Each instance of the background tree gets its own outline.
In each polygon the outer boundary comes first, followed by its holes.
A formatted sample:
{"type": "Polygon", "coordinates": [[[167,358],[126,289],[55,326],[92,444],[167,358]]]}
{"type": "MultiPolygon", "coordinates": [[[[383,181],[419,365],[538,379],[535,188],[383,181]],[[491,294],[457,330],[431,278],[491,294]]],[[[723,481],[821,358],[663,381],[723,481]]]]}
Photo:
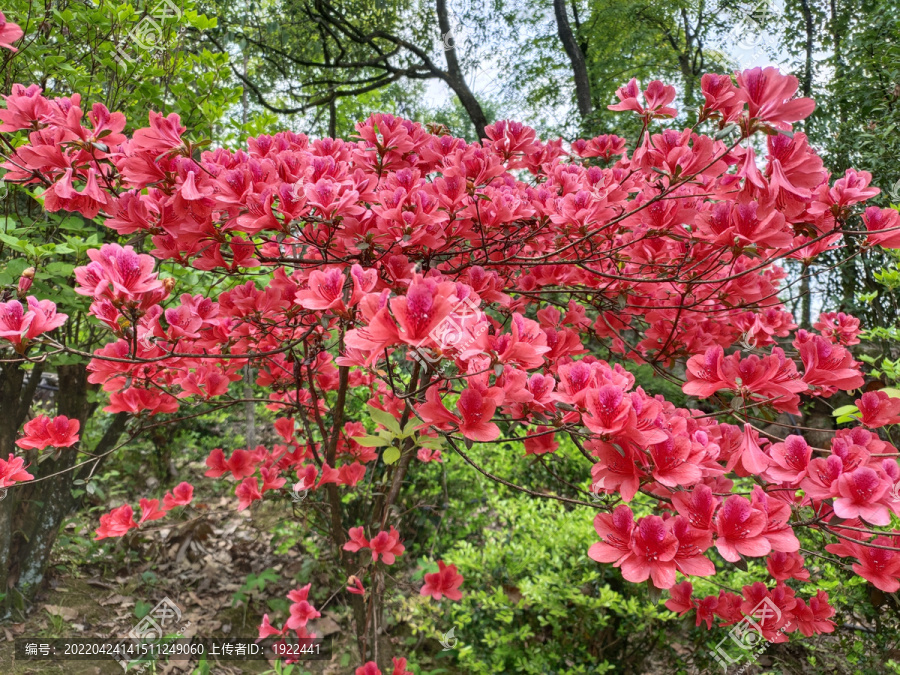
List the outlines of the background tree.
{"type": "MultiPolygon", "coordinates": [[[[82,91],[86,105],[102,101],[109,109],[126,111],[133,123],[140,125],[151,109],[177,111],[197,131],[209,137],[224,108],[235,102],[238,91],[223,85],[227,59],[208,52],[189,53],[180,49],[179,32],[208,27],[211,21],[193,12],[188,2],[180,16],[154,20],[162,30],[149,51],[125,36],[148,15],[76,2],[56,6],[24,0],[4,6],[8,21],[19,20],[25,34],[16,53],[4,49],[1,76],[7,93],[15,82],[32,82],[51,95],[82,91]],[[122,53],[135,58],[134,64],[123,58],[122,53]]],[[[84,319],[89,304],[70,290],[74,267],[84,262],[87,249],[118,237],[86,216],[45,213],[41,208],[42,187],[26,190],[4,183],[0,243],[0,299],[25,298],[19,283],[28,269],[30,290],[52,298],[70,319],[60,330],[60,339],[87,354],[109,339],[84,319]]],[[[34,466],[33,474],[42,479],[0,501],[0,583],[4,600],[2,616],[15,612],[20,618],[40,584],[61,523],[77,501],[71,496],[75,481],[87,477],[88,471],[72,471],[78,454],[68,451],[34,466]]],[[[53,412],[80,421],[83,440],[80,450],[101,457],[116,446],[125,428],[126,415],[97,416],[102,401],[97,398],[97,386],[87,383],[86,359],[73,354],[55,353],[30,362],[3,360],[0,371],[0,455],[12,453],[17,431],[25,420],[41,412],[53,412]]],[[[24,131],[12,139],[4,138],[3,156],[9,156],[14,147],[28,140],[24,131]]],[[[103,139],[93,141],[102,148],[103,139]]]]}

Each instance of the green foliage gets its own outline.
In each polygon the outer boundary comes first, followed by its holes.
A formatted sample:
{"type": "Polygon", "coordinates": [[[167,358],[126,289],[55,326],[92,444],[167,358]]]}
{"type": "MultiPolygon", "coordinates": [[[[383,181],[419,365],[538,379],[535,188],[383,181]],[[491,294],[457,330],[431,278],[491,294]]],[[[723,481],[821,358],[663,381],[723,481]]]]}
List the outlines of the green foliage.
{"type": "MultiPolygon", "coordinates": [[[[102,102],[111,110],[125,113],[129,130],[146,124],[149,111],[180,113],[190,136],[212,136],[218,120],[239,95],[239,89],[226,84],[228,57],[203,50],[193,50],[189,35],[215,27],[215,19],[199,14],[193,1],[180,4],[180,15],[153,19],[160,31],[155,45],[141,49],[141,43],[129,33],[147,21],[142,8],[130,3],[55,3],[39,6],[27,0],[17,0],[3,6],[7,20],[19,22],[26,34],[18,54],[4,53],[4,91],[9,91],[13,83],[37,83],[50,96],[81,95],[81,108],[87,112],[94,102],[102,102]],[[133,63],[121,57],[123,53],[136,57],[133,63]]],[[[108,334],[83,320],[90,300],[73,292],[73,269],[88,262],[87,251],[117,237],[114,231],[80,216],[44,212],[41,190],[4,183],[0,195],[0,297],[14,295],[19,277],[29,267],[36,268],[30,294],[53,300],[70,318],[59,332],[69,345],[87,352],[99,346],[108,334]]],[[[57,356],[48,360],[49,368],[81,359],[57,356]]],[[[14,136],[13,144],[25,142],[25,131],[14,136]]],[[[142,238],[129,242],[143,249],[142,238]]]]}
{"type": "MultiPolygon", "coordinates": [[[[595,538],[588,510],[567,510],[559,503],[519,497],[506,498],[491,494],[484,506],[493,524],[478,536],[459,541],[439,557],[456,565],[465,578],[463,600],[457,603],[418,597],[397,601],[396,618],[409,622],[415,636],[421,635],[433,642],[442,640],[453,648],[435,654],[435,664],[449,657],[466,673],[601,673],[613,670],[613,663],[639,665],[650,644],[656,644],[673,615],[662,607],[650,604],[636,586],[626,589],[617,572],[588,559],[585,553],[595,538]],[[444,637],[452,628],[457,642],[444,637]]],[[[453,508],[466,508],[464,500],[454,500],[453,508]]]]}
{"type": "Polygon", "coordinates": [[[247,604],[251,597],[255,594],[260,595],[264,593],[268,585],[279,581],[280,577],[273,569],[265,569],[257,575],[251,572],[247,577],[242,587],[233,594],[232,599],[232,606],[236,606],[239,604],[247,604]]]}

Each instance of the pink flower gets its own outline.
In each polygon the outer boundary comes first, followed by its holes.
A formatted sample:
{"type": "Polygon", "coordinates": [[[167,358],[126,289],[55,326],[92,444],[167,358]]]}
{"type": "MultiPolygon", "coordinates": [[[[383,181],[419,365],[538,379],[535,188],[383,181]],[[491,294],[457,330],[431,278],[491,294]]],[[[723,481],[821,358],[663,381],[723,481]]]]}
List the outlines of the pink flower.
{"type": "Polygon", "coordinates": [[[795,76],[781,74],[776,67],[757,68],[740,71],[736,76],[741,93],[748,103],[750,118],[756,118],[778,129],[789,130],[792,122],[802,120],[809,116],[815,108],[814,100],[807,98],[793,98],[798,88],[798,81],[795,76]]]}
{"type": "Polygon", "coordinates": [[[861,398],[854,401],[860,413],[860,422],[870,428],[876,428],[891,424],[900,424],[900,398],[889,397],[884,391],[874,391],[864,393],[861,398]]]}
{"type": "Polygon", "coordinates": [[[800,487],[811,500],[824,500],[838,495],[837,482],[843,471],[843,463],[839,456],[833,454],[827,457],[820,457],[812,459],[809,463],[806,476],[801,480],[800,487]]]}
{"type": "Polygon", "coordinates": [[[695,601],[696,605],[696,615],[695,626],[699,627],[701,623],[706,622],[707,629],[711,629],[713,621],[716,619],[716,613],[719,603],[719,597],[715,596],[707,596],[699,600],[695,601]]]}
{"type": "Polygon", "coordinates": [[[382,675],[382,672],[374,661],[369,661],[362,666],[356,668],[355,675],[382,675]]]}
{"type": "Polygon", "coordinates": [[[711,530],[713,526],[713,516],[721,499],[714,496],[711,488],[704,484],[698,484],[690,491],[680,491],[672,494],[672,501],[677,513],[685,517],[693,527],[702,530],[711,530]]]}
{"type": "Polygon", "coordinates": [[[307,584],[306,586],[289,592],[287,597],[292,603],[290,610],[290,617],[284,626],[291,630],[296,630],[301,628],[305,628],[308,622],[321,616],[321,615],[308,601],[308,595],[312,584],[307,584]]]}
{"type": "Polygon", "coordinates": [[[611,514],[599,513],[594,517],[594,527],[602,541],[592,544],[588,551],[588,556],[597,562],[608,563],[617,563],[625,557],[631,554],[631,545],[634,522],[632,509],[625,505],[620,505],[614,509],[611,514]]]}
{"type": "Polygon", "coordinates": [[[260,488],[261,493],[264,493],[270,490],[278,490],[286,484],[286,479],[280,476],[280,470],[276,467],[261,467],[259,470],[262,480],[262,484],[260,488]]]}
{"type": "Polygon", "coordinates": [[[75,289],[76,293],[96,298],[107,297],[115,303],[130,302],[140,302],[146,295],[153,299],[160,295],[157,301],[163,299],[165,291],[162,283],[153,272],[155,262],[153,257],[145,254],[137,254],[131,246],[122,247],[117,244],[105,244],[99,249],[88,249],[88,255],[92,262],[87,265],[75,269],[75,276],[78,284],[75,289]]]}
{"type": "Polygon", "coordinates": [[[447,282],[438,282],[431,278],[422,278],[416,275],[408,287],[406,295],[390,299],[390,306],[399,327],[399,340],[410,345],[417,346],[425,340],[426,344],[433,343],[435,337],[440,338],[439,332],[458,301],[455,284],[447,282]]]}
{"type": "Polygon", "coordinates": [[[536,430],[536,435],[527,435],[524,441],[525,454],[528,455],[534,454],[539,455],[556,452],[560,444],[555,440],[555,434],[552,433],[552,428],[540,426],[536,430]]]}
{"type": "Polygon", "coordinates": [[[744,424],[744,430],[738,450],[729,462],[729,467],[734,466],[738,475],[749,476],[762,474],[770,464],[770,459],[762,450],[759,433],[748,424],[744,424]]]}
{"type": "Polygon", "coordinates": [[[28,311],[25,310],[19,301],[15,300],[0,304],[0,337],[10,341],[19,351],[23,351],[29,342],[40,335],[59,327],[67,320],[68,316],[64,314],[57,314],[55,303],[48,300],[39,301],[33,296],[28,296],[27,301],[28,311]]]}
{"type": "Polygon", "coordinates": [[[441,430],[449,430],[460,424],[460,419],[447,409],[440,397],[440,393],[437,387],[430,387],[425,394],[425,403],[419,405],[416,409],[418,414],[426,424],[441,430]]]}
{"type": "Polygon", "coordinates": [[[12,85],[11,94],[3,97],[7,105],[6,109],[0,109],[0,132],[10,132],[29,128],[51,111],[51,104],[42,94],[42,89],[34,84],[27,87],[17,83],[12,85]]]}
{"type": "Polygon", "coordinates": [[[763,582],[756,582],[742,588],[744,599],[740,606],[741,612],[746,616],[750,616],[753,612],[764,600],[778,608],[778,612],[772,611],[756,614],[762,635],[768,642],[786,642],[787,638],[779,629],[783,628],[790,620],[792,616],[792,610],[796,603],[793,590],[784,584],[779,584],[771,591],[763,582]]]}
{"type": "Polygon", "coordinates": [[[62,176],[46,191],[45,196],[44,206],[47,211],[54,212],[61,210],[66,210],[80,213],[87,218],[94,218],[100,213],[101,209],[107,206],[109,199],[106,192],[100,188],[96,170],[92,167],[87,170],[87,175],[83,176],[71,168],[67,168],[62,176]],[[76,189],[73,181],[83,179],[86,183],[80,191],[76,189]]]}
{"type": "Polygon", "coordinates": [[[707,349],[704,353],[693,356],[686,362],[686,370],[687,380],[683,388],[685,394],[705,398],[710,396],[720,389],[727,388],[728,384],[719,373],[724,354],[723,350],[719,345],[707,349]]]}
{"type": "Polygon", "coordinates": [[[352,594],[361,595],[365,595],[365,589],[360,579],[354,575],[351,575],[348,579],[348,585],[345,589],[352,594]]]}
{"type": "Polygon", "coordinates": [[[571,147],[573,153],[582,158],[593,157],[599,157],[603,159],[609,159],[611,156],[624,154],[626,147],[626,139],[611,134],[609,135],[604,134],[593,138],[589,140],[579,139],[572,142],[571,147]]]}
{"type": "Polygon", "coordinates": [[[703,111],[706,115],[714,113],[720,114],[723,122],[733,122],[737,120],[745,103],[744,94],[734,85],[730,75],[704,74],[701,79],[701,91],[705,100],[703,111]]]}
{"type": "Polygon", "coordinates": [[[616,91],[616,95],[619,99],[620,103],[606,106],[611,110],[620,111],[626,111],[630,110],[648,118],[674,117],[677,113],[675,109],[668,106],[676,97],[675,87],[669,85],[665,85],[660,81],[654,79],[642,93],[647,105],[642,104],[639,99],[641,95],[640,86],[636,79],[632,79],[629,83],[616,91]]]}
{"type": "MultiPolygon", "coordinates": [[[[859,334],[861,333],[860,320],[843,312],[827,312],[820,315],[819,319],[812,327],[817,330],[825,337],[834,342],[848,347],[859,343],[859,334]]],[[[896,211],[890,210],[896,215],[896,211]]]]}
{"type": "Polygon", "coordinates": [[[590,440],[585,445],[599,461],[591,469],[592,481],[592,492],[596,493],[603,492],[607,493],[618,492],[626,503],[633,499],[639,488],[643,473],[637,463],[636,453],[631,443],[617,446],[601,441],[590,440]]]}
{"type": "Polygon", "coordinates": [[[821,388],[825,396],[838,389],[843,390],[851,390],[861,387],[864,383],[864,379],[859,369],[859,365],[853,358],[849,351],[842,346],[833,344],[823,337],[814,334],[806,341],[796,345],[805,369],[803,381],[812,386],[817,386],[821,388]]]}
{"type": "Polygon", "coordinates": [[[39,300],[33,296],[28,296],[27,301],[29,313],[33,313],[33,318],[29,329],[26,336],[29,340],[62,326],[68,318],[66,314],[58,314],[56,310],[56,304],[49,300],[39,300]]]}
{"type": "Polygon", "coordinates": [[[349,528],[349,540],[344,544],[343,549],[348,551],[355,552],[369,547],[369,541],[365,538],[364,529],[361,525],[360,527],[349,528]]]}
{"type": "Polygon", "coordinates": [[[299,305],[309,310],[331,310],[336,313],[347,311],[343,301],[344,285],[347,280],[341,268],[334,267],[321,270],[315,270],[310,273],[307,289],[299,291],[296,296],[299,305]]]}
{"type": "Polygon", "coordinates": [[[694,609],[694,602],[691,597],[693,589],[692,585],[689,581],[685,581],[673,586],[669,589],[670,599],[664,603],[667,609],[676,613],[682,615],[694,609]]]}
{"type": "Polygon", "coordinates": [[[206,465],[211,468],[203,474],[209,477],[216,478],[229,471],[235,480],[240,480],[252,475],[256,469],[255,463],[251,454],[243,449],[235,449],[230,457],[226,462],[223,451],[219,448],[215,448],[210,454],[206,461],[206,465]]]}
{"type": "Polygon", "coordinates": [[[12,46],[12,43],[23,37],[24,33],[20,26],[14,23],[7,22],[4,15],[0,12],[0,47],[1,47],[17,53],[18,49],[12,46]]]}
{"type": "Polygon", "coordinates": [[[165,516],[166,510],[159,510],[159,500],[157,499],[147,500],[142,498],[139,503],[141,510],[141,516],[138,522],[139,525],[145,522],[159,519],[165,516]]]}
{"type": "Polygon", "coordinates": [[[840,518],[847,519],[858,517],[873,525],[886,526],[890,524],[890,516],[887,506],[880,501],[892,484],[881,474],[869,467],[863,466],[858,468],[851,472],[842,474],[838,480],[838,490],[840,497],[834,500],[833,506],[835,514],[840,518]]]}
{"type": "Polygon", "coordinates": [[[771,552],[771,544],[763,534],[767,524],[767,519],[764,513],[752,507],[748,500],[738,495],[732,495],[725,500],[719,511],[716,521],[717,538],[715,544],[720,554],[729,562],[736,562],[744,555],[751,557],[761,557],[771,552]]]}
{"type": "Polygon", "coordinates": [[[263,614],[262,621],[259,627],[259,638],[264,639],[269,637],[280,636],[288,629],[285,627],[280,630],[271,625],[268,614],[263,614]]]}
{"type": "Polygon", "coordinates": [[[423,447],[418,449],[417,454],[417,458],[424,463],[435,462],[442,463],[441,454],[441,450],[433,450],[423,447]]]}
{"type": "Polygon", "coordinates": [[[498,426],[490,421],[497,407],[496,402],[491,398],[483,396],[477,389],[467,388],[461,393],[457,403],[457,408],[460,412],[462,418],[459,429],[465,437],[472,440],[485,442],[497,439],[500,435],[500,430],[498,426]]]}
{"type": "Polygon", "coordinates": [[[788,435],[783,442],[773,444],[769,448],[769,456],[771,463],[765,470],[766,477],[775,482],[782,483],[797,484],[806,476],[812,453],[812,449],[801,435],[788,435]]]}
{"type": "Polygon", "coordinates": [[[612,385],[605,385],[598,389],[589,391],[585,398],[585,404],[589,414],[583,415],[582,419],[584,424],[594,433],[603,436],[611,436],[622,432],[634,419],[631,397],[626,396],[622,388],[612,385]]]}
{"type": "Polygon", "coordinates": [[[0,488],[8,488],[18,482],[33,480],[34,476],[24,470],[24,458],[19,457],[15,457],[10,453],[7,460],[0,459],[0,488]]]}
{"type": "Polygon", "coordinates": [[[259,489],[258,479],[254,477],[247,477],[236,487],[235,494],[239,499],[238,511],[248,508],[253,501],[262,500],[262,495],[259,489]]]}
{"type": "Polygon", "coordinates": [[[17,293],[20,298],[32,287],[35,272],[35,267],[29,267],[21,273],[17,286],[17,293]]]}
{"type": "Polygon", "coordinates": [[[276,420],[273,425],[276,431],[283,439],[287,443],[291,443],[294,436],[295,423],[293,418],[287,417],[281,417],[276,420]]]}
{"type": "Polygon", "coordinates": [[[381,531],[369,541],[369,546],[372,550],[372,560],[377,562],[379,555],[385,564],[392,565],[395,561],[395,557],[400,555],[404,552],[405,548],[400,542],[399,534],[393,526],[390,526],[389,532],[381,531]]]}
{"type": "Polygon", "coordinates": [[[425,596],[431,596],[434,600],[439,600],[444,596],[451,600],[460,600],[463,596],[458,589],[463,581],[463,576],[459,574],[455,565],[447,565],[442,561],[438,561],[439,572],[426,574],[424,575],[425,583],[420,590],[420,595],[425,596]]]}
{"type": "Polygon", "coordinates": [[[770,575],[778,581],[785,581],[789,579],[795,579],[801,581],[809,581],[810,577],[809,571],[804,568],[805,560],[798,552],[780,552],[776,551],[769,554],[767,561],[767,569],[770,575]]]}
{"type": "Polygon", "coordinates": [[[134,520],[131,505],[125,504],[100,517],[100,526],[96,531],[95,541],[110,537],[120,537],[127,533],[127,531],[133,528],[137,528],[138,524],[134,520]]]}
{"type": "Polygon", "coordinates": [[[167,116],[151,111],[149,115],[150,127],[138,129],[134,132],[131,144],[135,150],[147,151],[156,156],[177,149],[183,145],[181,136],[186,129],[181,123],[180,116],[175,113],[171,113],[167,116]]]}
{"type": "MultiPolygon", "coordinates": [[[[852,564],[852,570],[870,582],[877,588],[887,593],[893,593],[900,590],[900,552],[883,548],[876,548],[867,546],[863,543],[855,544],[847,542],[842,542],[860,562],[852,564]]],[[[898,541],[893,537],[878,536],[871,542],[882,547],[888,547],[897,548],[898,541]]]]}
{"type": "Polygon", "coordinates": [[[668,521],[671,531],[678,541],[678,548],[674,561],[678,571],[687,576],[696,576],[700,577],[711,576],[716,573],[714,564],[703,553],[712,546],[712,536],[710,532],[693,528],[689,523],[688,518],[678,515],[668,521]]]}
{"type": "Polygon", "coordinates": [[[318,488],[326,484],[332,483],[337,484],[339,481],[339,474],[338,469],[332,468],[327,462],[323,464],[320,477],[316,487],[318,488]]]}
{"type": "Polygon", "coordinates": [[[624,578],[634,583],[642,582],[650,578],[657,588],[669,588],[675,584],[676,565],[674,559],[678,551],[678,542],[667,523],[660,516],[647,516],[639,520],[633,532],[631,548],[631,554],[622,559],[619,564],[624,578]]]}
{"type": "Polygon", "coordinates": [[[835,615],[835,609],[828,603],[828,594],[820,588],[815,596],[810,598],[808,606],[802,599],[798,599],[796,604],[793,608],[794,617],[793,622],[804,636],[809,637],[815,634],[835,632],[835,624],[828,619],[835,615]]]}
{"type": "Polygon", "coordinates": [[[43,414],[29,421],[24,427],[25,436],[16,442],[19,447],[27,449],[43,449],[49,446],[59,448],[70,447],[79,441],[80,422],[76,419],[69,419],[63,415],[51,419],[43,414]]]}
{"type": "Polygon", "coordinates": [[[413,675],[412,671],[406,671],[407,662],[406,658],[392,657],[392,663],[394,667],[391,675],[413,675]]]}
{"type": "Polygon", "coordinates": [[[659,483],[668,487],[684,486],[696,484],[702,477],[702,473],[693,456],[693,446],[688,438],[671,436],[666,440],[650,447],[650,454],[654,464],[653,476],[659,483]]]}
{"type": "Polygon", "coordinates": [[[356,486],[364,477],[366,470],[365,466],[358,462],[352,462],[354,463],[342,465],[338,470],[338,484],[344,485],[350,487],[356,486]]]}
{"type": "Polygon", "coordinates": [[[875,206],[868,206],[863,213],[862,218],[868,232],[868,242],[873,245],[877,244],[885,248],[893,249],[900,248],[900,213],[893,209],[889,208],[882,209],[875,206]]]}
{"type": "Polygon", "coordinates": [[[751,506],[764,514],[767,520],[766,526],[762,534],[768,541],[773,551],[788,552],[794,552],[800,549],[800,543],[789,524],[791,516],[791,509],[789,504],[782,500],[773,498],[766,494],[759,485],[755,485],[752,490],[751,506]]]}
{"type": "Polygon", "coordinates": [[[193,495],[193,487],[190,483],[182,482],[165,495],[163,499],[163,505],[164,509],[169,510],[177,506],[185,506],[191,503],[193,495]]]}

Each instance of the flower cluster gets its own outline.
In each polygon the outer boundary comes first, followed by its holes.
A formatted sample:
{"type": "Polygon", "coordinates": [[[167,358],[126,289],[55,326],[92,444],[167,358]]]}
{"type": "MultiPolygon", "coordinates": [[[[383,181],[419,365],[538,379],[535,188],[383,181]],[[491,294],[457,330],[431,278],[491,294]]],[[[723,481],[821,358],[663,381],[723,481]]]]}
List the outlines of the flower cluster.
{"type": "Polygon", "coordinates": [[[17,300],[11,300],[4,303],[0,302],[0,345],[3,340],[10,342],[18,353],[24,353],[34,340],[43,334],[54,330],[64,324],[68,316],[57,312],[55,303],[49,300],[39,300],[33,296],[27,296],[27,309],[17,300]]]}
{"type": "MultiPolygon", "coordinates": [[[[838,431],[829,449],[812,448],[801,435],[773,436],[756,423],[762,413],[799,415],[802,401],[860,389],[865,380],[850,348],[859,342],[860,322],[847,314],[824,312],[811,330],[801,330],[778,296],[788,288],[785,259],[807,265],[854,232],[846,223],[859,218],[868,233],[865,245],[900,247],[898,213],[864,204],[878,193],[868,173],[850,170],[833,180],[804,134],[790,130],[813,111],[813,101],[795,97],[798,81],[770,67],[703,77],[701,121],[717,133],[650,125],[677,118],[675,89],[658,81],[621,87],[611,108],[640,115],[645,128],[634,147],[612,134],[573,142],[541,141],[527,125],[499,120],[476,144],[392,115],[375,114],[357,125],[354,139],[314,139],[290,131],[248,139],[245,148],[204,150],[190,139],[177,114],[151,114],[147,125],[126,136],[124,117],[97,103],[85,114],[79,97],[49,99],[38,87],[15,85],[0,115],[0,131],[20,134],[15,153],[3,165],[7,181],[48,184],[44,207],[102,218],[113,231],[146,243],[147,252],[111,243],[89,253],[90,263],[76,269],[76,292],[90,298],[92,317],[108,328],[109,342],[93,353],[89,381],[110,394],[106,411],[142,416],[176,412],[185,402],[240,402],[233,385],[249,365],[283,443],[209,454],[206,476],[233,479],[240,510],[272,493],[325,492],[333,509],[343,493],[377,481],[386,488],[366,524],[332,526],[335,549],[345,563],[365,548],[378,575],[405,551],[390,511],[415,457],[426,471],[448,445],[464,458],[471,443],[521,442],[526,455],[554,455],[566,439],[591,461],[591,492],[600,511],[607,497],[625,502],[594,520],[599,539],[588,555],[619,567],[625,579],[679,590],[680,605],[731,622],[743,604],[771,594],[787,625],[815,633],[828,629],[828,596],[799,600],[783,581],[808,576],[799,557],[794,511],[812,510],[803,524],[837,540],[835,554],[856,557],[855,572],[891,588],[900,578],[900,561],[867,544],[898,510],[896,449],[869,430],[900,421],[900,405],[885,392],[868,392],[857,399],[859,426],[838,431]],[[764,556],[778,585],[694,601],[676,578],[712,576],[719,565],[764,556]],[[617,359],[648,365],[675,382],[685,362],[684,393],[734,414],[737,425],[645,392],[617,359]],[[175,292],[176,280],[159,272],[159,262],[191,268],[213,281],[205,293],[175,292]],[[633,510],[650,502],[653,512],[635,519],[633,510]],[[364,401],[370,414],[351,417],[364,401]]],[[[28,311],[16,301],[0,306],[0,335],[21,352],[61,322],[51,303],[28,298],[28,311]]],[[[458,599],[461,576],[443,561],[421,589],[422,595],[458,599]]],[[[102,518],[99,536],[120,536],[137,525],[127,504],[102,518]]],[[[298,590],[286,629],[300,629],[315,611],[298,590]]],[[[163,513],[152,499],[142,506],[142,522],[163,513]]],[[[367,597],[362,581],[353,574],[347,592],[367,597]]]]}
{"type": "Polygon", "coordinates": [[[709,629],[715,621],[721,626],[733,625],[743,620],[745,616],[751,616],[754,609],[767,600],[777,610],[760,617],[757,625],[764,639],[772,643],[787,642],[786,634],[799,631],[806,637],[821,633],[832,633],[836,626],[829,619],[836,613],[828,601],[828,594],[820,590],[806,602],[801,598],[796,597],[793,589],[780,582],[773,588],[769,588],[762,582],[744,586],[740,595],[722,590],[719,594],[700,598],[692,598],[693,587],[690,582],[685,581],[672,588],[671,597],[665,604],[667,608],[681,615],[694,611],[697,626],[705,622],[709,629]]]}
{"type": "Polygon", "coordinates": [[[40,415],[27,422],[24,427],[25,437],[16,441],[16,445],[24,449],[37,449],[41,450],[49,446],[57,448],[71,447],[78,442],[80,423],[77,419],[70,419],[65,416],[58,416],[52,419],[44,415],[40,415]]]}
{"type": "Polygon", "coordinates": [[[129,530],[139,528],[143,523],[163,518],[167,512],[179,506],[187,506],[193,501],[193,486],[186,482],[182,482],[163,497],[163,503],[161,508],[159,499],[140,499],[139,506],[141,513],[139,520],[135,521],[135,512],[129,504],[125,504],[100,517],[100,526],[96,531],[95,540],[120,537],[124,536],[129,530]]]}

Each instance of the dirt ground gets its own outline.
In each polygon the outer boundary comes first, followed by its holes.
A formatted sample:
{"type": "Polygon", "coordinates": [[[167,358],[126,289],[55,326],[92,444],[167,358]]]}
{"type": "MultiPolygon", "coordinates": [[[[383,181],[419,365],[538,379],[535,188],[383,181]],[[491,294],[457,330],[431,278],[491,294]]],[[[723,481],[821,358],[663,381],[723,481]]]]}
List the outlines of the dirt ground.
{"type": "MultiPolygon", "coordinates": [[[[124,672],[121,666],[112,660],[15,661],[13,648],[15,638],[48,638],[123,637],[139,623],[141,617],[166,597],[175,604],[182,615],[176,625],[183,636],[255,638],[263,612],[273,612],[264,605],[267,598],[284,596],[305,559],[294,547],[282,554],[276,552],[270,525],[280,507],[236,513],[226,497],[208,505],[189,521],[141,529],[142,541],[121,540],[120,546],[138,546],[140,561],[110,576],[88,566],[59,569],[60,555],[56,553],[46,584],[24,622],[0,625],[0,672],[15,675],[38,674],[101,675],[124,672]],[[262,575],[269,569],[264,588],[249,592],[244,588],[249,575],[262,575]],[[236,593],[246,598],[235,603],[236,593]]],[[[341,606],[333,602],[318,607],[323,616],[309,625],[310,632],[334,641],[332,661],[303,661],[300,672],[316,675],[342,675],[358,665],[352,655],[348,620],[341,606]]],[[[210,672],[225,675],[271,672],[273,665],[264,660],[210,662],[210,672]]],[[[198,663],[181,661],[147,668],[142,672],[168,674],[193,672],[198,663]]]]}

